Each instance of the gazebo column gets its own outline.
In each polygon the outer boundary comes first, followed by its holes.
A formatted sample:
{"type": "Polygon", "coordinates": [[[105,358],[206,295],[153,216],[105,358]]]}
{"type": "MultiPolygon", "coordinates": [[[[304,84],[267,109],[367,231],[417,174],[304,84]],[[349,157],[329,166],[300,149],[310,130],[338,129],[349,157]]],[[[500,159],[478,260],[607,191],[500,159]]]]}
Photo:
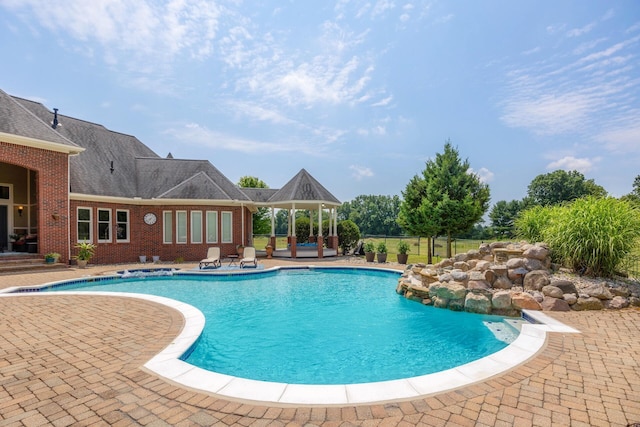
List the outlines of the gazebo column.
{"type": "Polygon", "coordinates": [[[274,207],[271,207],[271,234],[269,242],[275,252],[276,249],[276,245],[275,226],[275,211],[274,207]]]}
{"type": "Polygon", "coordinates": [[[337,252],[339,248],[339,238],[337,230],[337,208],[334,208],[332,213],[333,219],[333,234],[331,237],[331,242],[332,248],[336,249],[337,252]]]}
{"type": "Polygon", "coordinates": [[[308,242],[311,243],[312,243],[316,242],[315,237],[313,231],[313,213],[311,209],[309,211],[310,226],[308,242]]]}
{"type": "Polygon", "coordinates": [[[297,241],[295,231],[295,204],[292,205],[291,216],[291,227],[290,246],[291,258],[296,258],[297,256],[297,241]]]}
{"type": "Polygon", "coordinates": [[[318,258],[323,258],[323,239],[324,241],[322,234],[322,206],[321,204],[319,205],[318,214],[319,229],[318,231],[317,244],[318,258]]]}

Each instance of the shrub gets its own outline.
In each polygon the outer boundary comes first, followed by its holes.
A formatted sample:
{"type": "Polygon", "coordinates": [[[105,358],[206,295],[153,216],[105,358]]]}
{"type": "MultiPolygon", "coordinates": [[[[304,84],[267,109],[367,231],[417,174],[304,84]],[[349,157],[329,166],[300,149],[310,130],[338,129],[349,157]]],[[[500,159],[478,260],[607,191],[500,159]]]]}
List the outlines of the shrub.
{"type": "MultiPolygon", "coordinates": [[[[352,249],[356,245],[360,238],[360,231],[357,225],[353,221],[349,220],[345,220],[338,222],[337,227],[338,236],[338,240],[339,245],[345,253],[352,249]]],[[[327,231],[328,233],[328,226],[327,231]]]]}
{"type": "Polygon", "coordinates": [[[576,200],[570,204],[557,209],[543,234],[547,242],[557,258],[561,259],[564,265],[571,267],[577,272],[606,277],[613,275],[635,248],[640,237],[640,211],[627,202],[612,198],[596,198],[592,196],[576,200]]]}
{"type": "Polygon", "coordinates": [[[384,241],[380,241],[382,242],[379,242],[376,248],[376,252],[379,253],[387,253],[387,247],[385,242],[384,241]]]}
{"type": "Polygon", "coordinates": [[[554,217],[558,212],[559,206],[551,207],[536,206],[532,208],[521,212],[520,213],[514,222],[517,236],[533,243],[546,241],[546,237],[544,233],[548,231],[548,228],[554,217]]]}

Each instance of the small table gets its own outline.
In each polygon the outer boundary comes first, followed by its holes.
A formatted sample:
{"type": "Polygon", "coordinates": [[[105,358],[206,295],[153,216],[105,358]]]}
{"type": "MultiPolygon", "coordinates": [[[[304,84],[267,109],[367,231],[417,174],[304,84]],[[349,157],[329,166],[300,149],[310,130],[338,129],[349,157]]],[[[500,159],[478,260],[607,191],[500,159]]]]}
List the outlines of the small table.
{"type": "Polygon", "coordinates": [[[238,265],[237,262],[236,262],[239,256],[237,255],[228,255],[227,258],[229,258],[230,261],[228,266],[238,265]]]}

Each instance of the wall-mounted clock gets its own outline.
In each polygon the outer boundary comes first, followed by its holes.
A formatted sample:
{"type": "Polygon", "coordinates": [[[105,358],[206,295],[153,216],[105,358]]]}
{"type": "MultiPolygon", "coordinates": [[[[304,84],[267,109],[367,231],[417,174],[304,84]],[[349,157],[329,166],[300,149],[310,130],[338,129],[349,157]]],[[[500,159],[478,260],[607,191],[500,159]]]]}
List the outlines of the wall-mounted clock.
{"type": "Polygon", "coordinates": [[[155,224],[157,219],[155,214],[153,213],[148,213],[144,215],[144,222],[149,225],[151,225],[155,224]]]}

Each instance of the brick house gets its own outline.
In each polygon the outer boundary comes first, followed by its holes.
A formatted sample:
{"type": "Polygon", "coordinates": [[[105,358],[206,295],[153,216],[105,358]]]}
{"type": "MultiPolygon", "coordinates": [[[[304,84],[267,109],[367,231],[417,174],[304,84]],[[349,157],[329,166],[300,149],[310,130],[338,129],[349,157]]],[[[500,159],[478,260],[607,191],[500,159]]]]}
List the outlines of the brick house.
{"type": "Polygon", "coordinates": [[[159,156],[135,137],[109,130],[101,125],[58,114],[56,109],[52,112],[39,103],[11,96],[0,90],[0,250],[22,251],[43,254],[53,251],[61,254],[61,262],[69,262],[73,257],[76,243],[86,241],[98,245],[92,262],[97,264],[136,262],[139,256],[158,256],[163,260],[200,260],[209,246],[219,246],[223,255],[235,253],[237,245],[252,245],[252,214],[260,207],[288,209],[328,208],[333,222],[328,243],[337,248],[336,218],[335,209],[341,203],[303,169],[281,189],[243,189],[236,186],[207,160],[185,160],[159,156]]]}

